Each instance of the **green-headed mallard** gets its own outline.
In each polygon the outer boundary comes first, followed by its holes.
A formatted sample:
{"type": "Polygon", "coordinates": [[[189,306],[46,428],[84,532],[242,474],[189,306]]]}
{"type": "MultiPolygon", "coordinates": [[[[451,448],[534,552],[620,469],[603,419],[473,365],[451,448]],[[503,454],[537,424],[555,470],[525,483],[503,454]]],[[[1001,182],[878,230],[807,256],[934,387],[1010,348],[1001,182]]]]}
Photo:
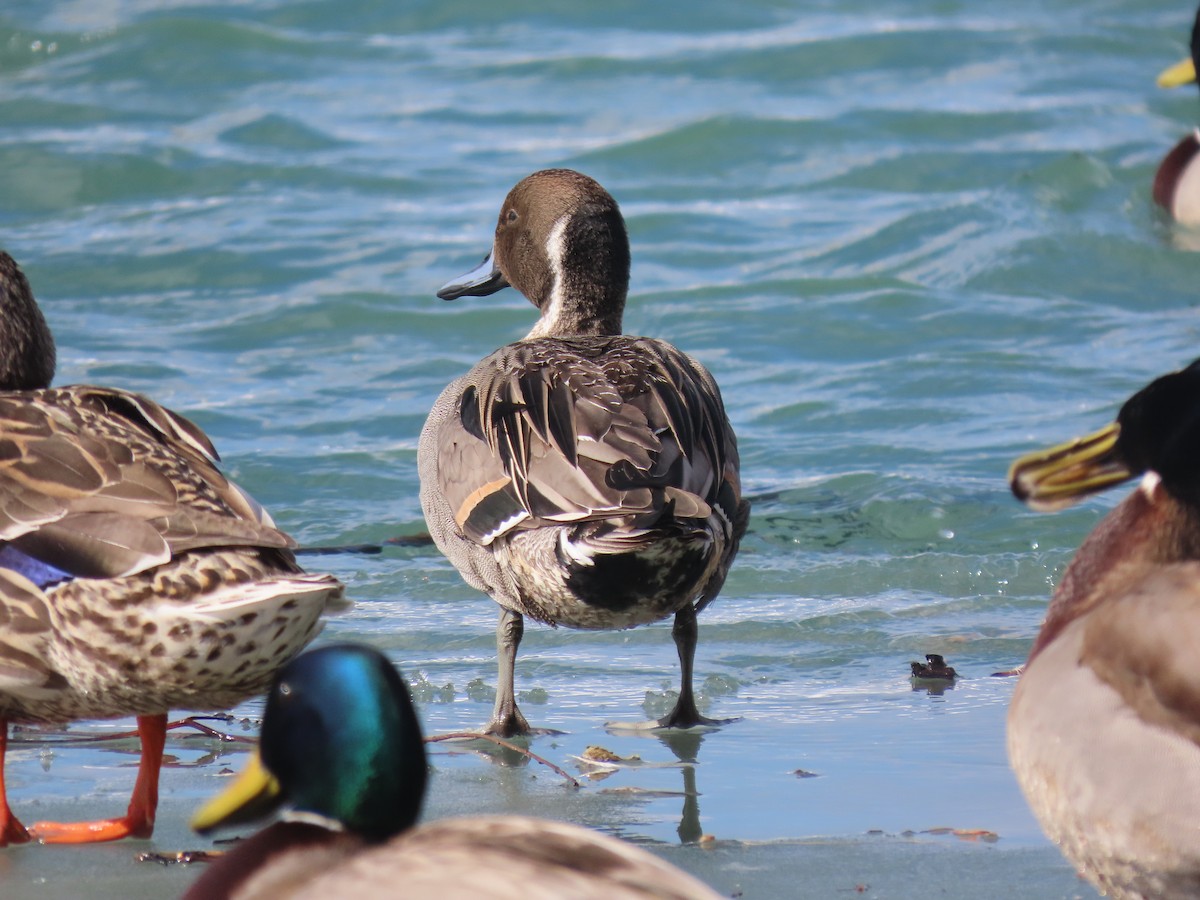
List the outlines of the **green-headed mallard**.
{"type": "Polygon", "coordinates": [[[1017,460],[1009,475],[1015,495],[1036,509],[1052,510],[1141,474],[1141,485],[1104,518],[1082,544],[1059,583],[1012,700],[1008,718],[1008,753],[1021,787],[1046,832],[1083,874],[1109,896],[1125,898],[1189,898],[1200,896],[1200,550],[1200,364],[1199,359],[1186,369],[1157,379],[1123,405],[1115,423],[1094,434],[1017,460]]]}
{"type": "Polygon", "coordinates": [[[195,424],[139,394],[88,385],[49,388],[55,365],[54,342],[21,271],[9,255],[0,252],[0,846],[32,839],[72,843],[149,836],[153,830],[167,710],[174,708],[224,709],[267,688],[275,671],[318,633],[321,613],[344,606],[341,584],[328,575],[306,575],[294,561],[291,541],[255,501],[219,473],[212,444],[195,424]],[[8,724],[120,717],[136,714],[142,750],[137,781],[127,813],[119,818],[83,823],[37,823],[27,831],[8,808],[1,781],[8,724]]]}
{"type": "MultiPolygon", "coordinates": [[[[1152,191],[1155,202],[1164,208],[1178,221],[1185,224],[1200,224],[1200,128],[1194,130],[1182,139],[1163,160],[1156,173],[1152,191]]],[[[1196,82],[1198,60],[1200,56],[1200,10],[1198,10],[1191,36],[1189,58],[1163,71],[1158,77],[1158,85],[1166,89],[1196,82]]]]}
{"type": "Polygon", "coordinates": [[[680,696],[673,711],[653,725],[678,728],[713,723],[695,708],[692,668],[697,636],[696,614],[717,596],[749,520],[749,504],[741,498],[737,445],[715,380],[701,364],[664,341],[621,334],[630,263],[628,237],[617,203],[597,182],[572,170],[558,169],[536,172],[515,185],[502,205],[491,253],[480,267],[441,288],[438,297],[483,296],[512,285],[538,307],[542,316],[527,337],[497,350],[443,390],[427,420],[418,446],[422,504],[433,539],[470,585],[489,594],[502,607],[498,626],[499,680],[495,709],[487,730],[505,736],[531,731],[514,698],[514,662],[526,615],[540,622],[585,629],[622,629],[675,616],[673,632],[682,667],[680,696]]]}
{"type": "Polygon", "coordinates": [[[192,824],[202,831],[261,818],[282,805],[287,808],[281,819],[244,841],[206,870],[185,896],[185,900],[289,900],[342,897],[364,900],[387,897],[429,900],[468,897],[520,900],[670,900],[714,900],[718,895],[698,881],[631,844],[577,826],[517,816],[452,818],[417,827],[426,784],[427,766],[419,723],[400,674],[380,653],[363,645],[329,645],[300,655],[282,671],[266,702],[260,748],[238,780],[196,814],[192,824]]]}

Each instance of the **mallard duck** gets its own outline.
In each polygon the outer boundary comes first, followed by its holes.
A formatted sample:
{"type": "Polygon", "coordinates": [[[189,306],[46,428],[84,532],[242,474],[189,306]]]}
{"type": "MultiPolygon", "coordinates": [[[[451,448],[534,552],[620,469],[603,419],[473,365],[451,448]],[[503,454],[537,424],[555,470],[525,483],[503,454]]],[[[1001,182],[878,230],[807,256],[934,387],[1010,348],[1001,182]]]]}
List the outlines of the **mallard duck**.
{"type": "MultiPolygon", "coordinates": [[[[1185,224],[1200,224],[1200,129],[1193,130],[1179,142],[1164,159],[1157,170],[1153,186],[1153,199],[1178,221],[1185,224]]],[[[1156,80],[1160,87],[1171,88],[1197,82],[1197,61],[1200,56],[1200,11],[1198,9],[1191,36],[1190,49],[1191,57],[1163,71],[1156,80]]]]}
{"type": "Polygon", "coordinates": [[[359,900],[387,897],[426,898],[488,897],[497,900],[632,900],[638,898],[713,900],[719,895],[695,879],[631,844],[576,826],[512,815],[446,819],[416,828],[426,787],[427,765],[419,722],[402,678],[382,653],[362,645],[327,645],[298,656],[280,673],[265,706],[259,750],[237,780],[196,814],[192,825],[203,833],[260,818],[286,804],[284,815],[216,861],[191,887],[184,900],[229,900],[353,897],[359,900]]]}
{"type": "Polygon", "coordinates": [[[1068,857],[1103,893],[1120,898],[1179,898],[1200,896],[1200,656],[1200,380],[1199,359],[1184,370],[1157,379],[1123,405],[1115,423],[1091,435],[1017,460],[1009,474],[1015,496],[1037,509],[1052,510],[1141,474],[1141,484],[1099,523],[1080,547],[1058,586],[1013,697],[1008,718],[1008,750],[1017,778],[1042,827],[1068,857]]]}
{"type": "Polygon", "coordinates": [[[551,168],[527,176],[510,191],[502,207],[491,252],[480,267],[441,288],[438,297],[484,296],[512,285],[540,309],[540,319],[525,338],[495,351],[441,392],[422,431],[418,453],[422,506],[434,541],[470,585],[489,594],[502,607],[497,632],[499,675],[495,709],[485,731],[506,736],[531,732],[514,698],[514,664],[525,618],[581,629],[619,629],[655,622],[672,615],[682,673],[679,699],[672,712],[646,727],[686,727],[718,723],[698,713],[691,683],[697,633],[696,614],[718,595],[748,522],[750,504],[741,498],[737,444],[718,387],[705,367],[664,341],[621,334],[631,258],[624,222],[615,200],[596,181],[575,171],[551,168]]]}
{"type": "Polygon", "coordinates": [[[54,341],[22,272],[10,256],[0,252],[0,841],[0,846],[31,840],[72,843],[149,836],[153,830],[168,708],[224,709],[266,689],[275,671],[318,633],[321,613],[343,607],[342,587],[332,576],[304,574],[291,554],[292,541],[248,495],[220,474],[213,444],[195,424],[143,396],[115,389],[83,385],[49,388],[55,365],[54,341]],[[136,785],[126,815],[96,822],[38,823],[27,830],[10,811],[3,789],[3,759],[9,723],[46,723],[136,715],[142,751],[136,785]]]}

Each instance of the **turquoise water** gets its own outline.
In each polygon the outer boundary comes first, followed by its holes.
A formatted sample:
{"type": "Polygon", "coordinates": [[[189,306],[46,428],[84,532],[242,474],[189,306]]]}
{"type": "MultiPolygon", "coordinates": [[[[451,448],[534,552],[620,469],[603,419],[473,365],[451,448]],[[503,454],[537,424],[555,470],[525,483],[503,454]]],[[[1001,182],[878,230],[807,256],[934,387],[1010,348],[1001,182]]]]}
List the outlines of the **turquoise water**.
{"type": "MultiPolygon", "coordinates": [[[[1098,427],[1149,378],[1197,357],[1196,236],[1166,224],[1148,199],[1156,162],[1200,116],[1195,91],[1157,92],[1153,75],[1183,54],[1192,12],[1184,3],[1095,1],[977,5],[943,2],[541,3],[74,0],[6,5],[0,26],[0,243],[24,265],[59,340],[60,383],[90,381],[144,391],[196,419],[218,443],[227,469],[306,545],[373,543],[422,531],[415,454],[420,424],[441,387],[489,350],[528,331],[534,310],[513,292],[443,304],[432,291],[482,258],[504,192],[525,173],[554,164],[582,169],[608,186],[627,214],[634,260],[627,330],[672,339],[715,372],[737,431],[755,518],[721,599],[702,615],[697,671],[710,714],[743,720],[690,744],[608,734],[603,723],[655,714],[678,678],[668,624],[616,634],[528,628],[517,671],[529,719],[567,734],[535,741],[534,750],[575,771],[571,757],[593,743],[645,761],[573,792],[543,768],[499,766],[470,753],[437,751],[430,813],[519,810],[589,822],[638,841],[744,896],[834,896],[867,883],[866,896],[1092,896],[1040,834],[1007,769],[1002,732],[1013,680],[988,677],[1023,660],[1062,567],[1113,497],[1054,516],[1028,514],[1006,493],[1005,468],[1017,453],[1098,427]],[[941,651],[965,678],[943,695],[911,689],[907,661],[941,651]],[[919,832],[938,827],[993,830],[1000,841],[983,844],[919,832]],[[712,852],[677,845],[703,832],[718,839],[712,852]]],[[[476,728],[490,713],[495,609],[430,548],[389,546],[380,554],[309,558],[346,581],[359,605],[325,634],[379,645],[415,680],[430,733],[476,728]]],[[[20,848],[0,854],[5,896],[171,895],[191,873],[131,863],[133,850],[208,846],[186,832],[186,816],[243,758],[240,749],[178,737],[154,842],[92,849],[20,848]]],[[[123,809],[133,779],[130,743],[60,747],[26,734],[9,754],[9,795],[19,815],[104,815],[123,809]]]]}

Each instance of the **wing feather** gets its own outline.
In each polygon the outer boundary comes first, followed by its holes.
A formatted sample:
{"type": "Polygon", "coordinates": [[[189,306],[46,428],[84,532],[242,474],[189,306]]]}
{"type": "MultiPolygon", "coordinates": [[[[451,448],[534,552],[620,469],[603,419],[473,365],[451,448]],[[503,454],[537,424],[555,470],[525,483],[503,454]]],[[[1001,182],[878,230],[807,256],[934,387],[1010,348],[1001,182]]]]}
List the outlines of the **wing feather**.
{"type": "MultiPolygon", "coordinates": [[[[438,426],[437,483],[458,527],[473,541],[487,544],[508,530],[631,516],[644,523],[662,515],[705,520],[717,504],[725,505],[731,477],[735,504],[740,501],[736,443],[714,380],[699,364],[668,344],[645,338],[618,336],[601,338],[541,339],[509,345],[486,358],[462,380],[452,413],[438,426]]],[[[737,509],[723,510],[731,521],[737,509]]]]}
{"type": "Polygon", "coordinates": [[[9,542],[23,553],[69,575],[97,578],[128,575],[160,565],[182,550],[226,546],[290,547],[291,540],[275,528],[261,507],[217,470],[211,442],[195,424],[144,397],[121,391],[83,386],[23,392],[0,392],[0,541],[9,542]]]}

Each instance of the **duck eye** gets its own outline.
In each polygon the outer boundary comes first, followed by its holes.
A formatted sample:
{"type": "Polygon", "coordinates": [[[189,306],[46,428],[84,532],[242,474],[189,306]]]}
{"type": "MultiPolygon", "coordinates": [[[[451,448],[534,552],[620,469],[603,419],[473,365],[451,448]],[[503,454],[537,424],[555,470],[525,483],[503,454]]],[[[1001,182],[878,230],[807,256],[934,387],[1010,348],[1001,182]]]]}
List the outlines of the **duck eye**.
{"type": "Polygon", "coordinates": [[[507,223],[511,224],[517,221],[518,215],[515,209],[511,209],[507,212],[506,219],[507,223]]]}

